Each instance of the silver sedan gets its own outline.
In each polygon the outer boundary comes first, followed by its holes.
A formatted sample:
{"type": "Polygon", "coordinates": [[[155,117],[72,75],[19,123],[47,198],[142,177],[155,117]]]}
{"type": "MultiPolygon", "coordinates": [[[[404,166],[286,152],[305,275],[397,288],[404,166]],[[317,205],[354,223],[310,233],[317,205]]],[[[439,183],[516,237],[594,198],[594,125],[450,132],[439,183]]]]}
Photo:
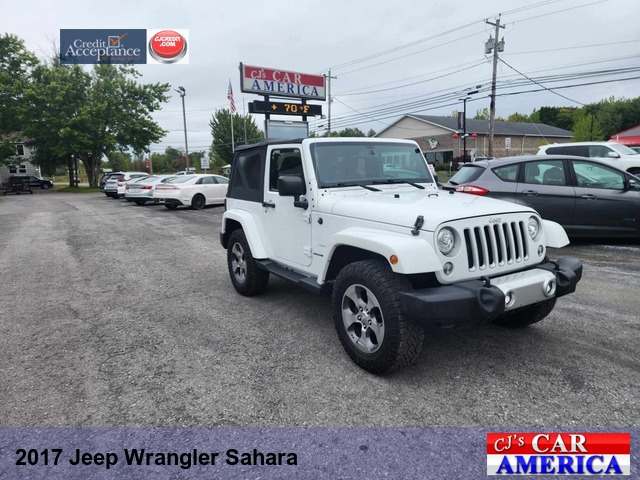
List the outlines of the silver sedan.
{"type": "Polygon", "coordinates": [[[154,203],[153,194],[156,186],[169,180],[176,177],[174,175],[151,175],[140,180],[131,182],[128,182],[125,191],[125,199],[128,201],[133,201],[138,205],[144,205],[148,202],[154,203]]]}

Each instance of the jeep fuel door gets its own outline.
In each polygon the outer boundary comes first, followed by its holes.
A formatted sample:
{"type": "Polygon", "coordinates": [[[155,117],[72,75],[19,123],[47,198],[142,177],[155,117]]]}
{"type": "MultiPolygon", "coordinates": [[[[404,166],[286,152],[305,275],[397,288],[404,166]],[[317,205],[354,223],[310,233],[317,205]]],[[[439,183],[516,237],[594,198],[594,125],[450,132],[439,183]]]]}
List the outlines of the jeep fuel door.
{"type": "Polygon", "coordinates": [[[299,145],[278,145],[267,152],[268,163],[265,174],[267,178],[265,182],[263,227],[268,241],[269,256],[293,267],[297,266],[309,266],[312,260],[311,245],[311,233],[310,214],[309,210],[295,205],[296,199],[292,196],[281,196],[278,187],[278,178],[282,176],[299,176],[304,182],[305,178],[299,145]]]}

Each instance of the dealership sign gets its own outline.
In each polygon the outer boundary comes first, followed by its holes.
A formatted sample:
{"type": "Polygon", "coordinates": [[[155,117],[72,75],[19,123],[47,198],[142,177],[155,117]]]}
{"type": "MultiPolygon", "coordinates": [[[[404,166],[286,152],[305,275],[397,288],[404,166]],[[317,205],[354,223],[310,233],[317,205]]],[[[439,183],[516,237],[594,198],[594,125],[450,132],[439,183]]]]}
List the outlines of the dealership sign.
{"type": "Polygon", "coordinates": [[[259,67],[240,64],[241,76],[241,91],[243,92],[269,96],[298,98],[316,100],[326,100],[325,77],[322,75],[314,75],[269,68],[259,67]]]}

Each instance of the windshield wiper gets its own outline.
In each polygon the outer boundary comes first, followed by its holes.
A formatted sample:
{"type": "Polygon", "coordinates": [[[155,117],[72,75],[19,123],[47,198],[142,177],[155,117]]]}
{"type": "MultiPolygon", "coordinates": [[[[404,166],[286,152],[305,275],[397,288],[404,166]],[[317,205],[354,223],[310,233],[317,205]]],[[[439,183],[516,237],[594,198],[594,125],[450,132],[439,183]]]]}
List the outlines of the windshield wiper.
{"type": "Polygon", "coordinates": [[[366,189],[371,191],[380,192],[381,190],[377,188],[366,185],[355,183],[348,183],[342,182],[334,185],[334,186],[339,187],[343,187],[358,186],[366,189]]]}
{"type": "Polygon", "coordinates": [[[458,185],[458,183],[453,181],[449,180],[449,183],[452,185],[458,185]]]}
{"type": "Polygon", "coordinates": [[[421,189],[425,189],[425,187],[416,183],[407,180],[395,179],[388,179],[384,180],[376,180],[371,183],[378,184],[408,184],[416,188],[421,189]]]}

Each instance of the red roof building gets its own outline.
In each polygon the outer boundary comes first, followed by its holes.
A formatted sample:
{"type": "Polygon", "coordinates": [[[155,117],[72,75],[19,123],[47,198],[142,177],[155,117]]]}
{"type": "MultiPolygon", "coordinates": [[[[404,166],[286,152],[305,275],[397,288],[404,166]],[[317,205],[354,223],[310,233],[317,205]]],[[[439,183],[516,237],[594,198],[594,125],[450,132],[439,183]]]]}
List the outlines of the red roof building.
{"type": "Polygon", "coordinates": [[[624,130],[615,134],[611,135],[609,141],[618,143],[629,146],[640,146],[640,125],[624,130]]]}

